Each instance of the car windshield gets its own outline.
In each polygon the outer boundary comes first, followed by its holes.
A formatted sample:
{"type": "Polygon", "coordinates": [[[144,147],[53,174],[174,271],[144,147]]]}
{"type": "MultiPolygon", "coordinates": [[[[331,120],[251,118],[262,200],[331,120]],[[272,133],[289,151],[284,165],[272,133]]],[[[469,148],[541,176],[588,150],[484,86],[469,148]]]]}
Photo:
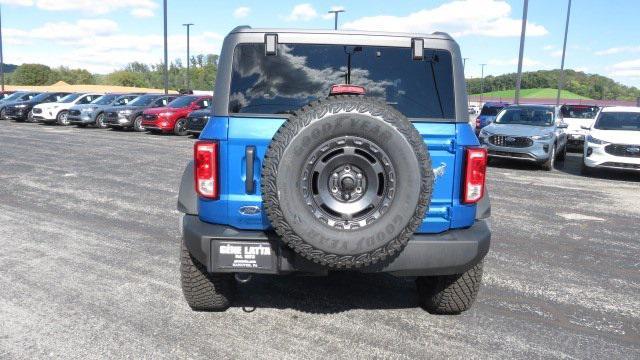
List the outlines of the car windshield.
{"type": "Polygon", "coordinates": [[[129,103],[128,105],[133,106],[146,106],[148,105],[158,98],[158,96],[156,95],[144,95],[138,97],[129,103]]]}
{"type": "Polygon", "coordinates": [[[92,102],[91,104],[100,105],[109,105],[114,102],[113,101],[119,97],[119,95],[103,95],[92,102]]]}
{"type": "Polygon", "coordinates": [[[537,107],[519,107],[517,108],[506,108],[500,112],[495,121],[498,124],[514,124],[538,126],[551,126],[554,122],[554,118],[553,111],[547,108],[537,107]]]}
{"type": "Polygon", "coordinates": [[[41,93],[35,96],[34,96],[30,99],[28,98],[24,100],[32,100],[36,102],[50,101],[51,100],[55,101],[55,99],[49,99],[52,98],[54,94],[50,93],[41,93]]]}
{"type": "Polygon", "coordinates": [[[483,106],[480,115],[489,116],[495,116],[505,107],[495,106],[483,106]]]}
{"type": "Polygon", "coordinates": [[[4,101],[10,101],[21,98],[22,97],[27,94],[23,92],[17,92],[12,94],[11,94],[3,99],[1,100],[4,101]]]}
{"type": "Polygon", "coordinates": [[[79,98],[82,94],[73,93],[63,97],[63,98],[58,101],[60,103],[70,103],[74,101],[79,98]]]}
{"type": "Polygon", "coordinates": [[[411,48],[390,47],[300,44],[279,44],[276,56],[266,56],[263,43],[255,44],[240,44],[234,49],[234,54],[229,103],[229,113],[288,114],[315,100],[329,96],[332,85],[349,83],[365,88],[366,96],[380,98],[410,118],[424,118],[455,119],[455,113],[452,58],[450,52],[444,50],[424,49],[424,59],[420,61],[412,60],[411,48]]]}
{"type": "Polygon", "coordinates": [[[167,107],[174,108],[181,108],[185,107],[189,105],[198,99],[200,97],[194,96],[184,96],[176,99],[170,102],[167,106],[167,107]]]}
{"type": "Polygon", "coordinates": [[[640,112],[602,112],[598,118],[594,126],[595,129],[604,130],[612,130],[635,131],[640,131],[640,112]]]}
{"type": "Polygon", "coordinates": [[[563,105],[561,108],[562,118],[573,118],[590,119],[594,119],[599,111],[599,107],[595,106],[579,105],[563,105]]]}

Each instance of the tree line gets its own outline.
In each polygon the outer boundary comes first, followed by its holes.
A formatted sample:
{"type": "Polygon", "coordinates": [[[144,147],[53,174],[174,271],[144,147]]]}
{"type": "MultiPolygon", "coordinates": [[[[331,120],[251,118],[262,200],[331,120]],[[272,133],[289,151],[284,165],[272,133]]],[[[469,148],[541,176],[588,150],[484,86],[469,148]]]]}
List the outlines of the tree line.
{"type": "MultiPolygon", "coordinates": [[[[17,66],[15,70],[6,74],[6,83],[15,85],[34,86],[51,85],[62,80],[69,84],[88,84],[111,85],[152,88],[164,88],[164,82],[163,63],[151,64],[146,64],[139,62],[131,62],[121,69],[105,75],[99,74],[93,74],[84,69],[72,69],[63,66],[55,68],[40,64],[24,64],[17,66]]],[[[191,56],[189,73],[191,89],[204,90],[212,90],[217,72],[218,55],[209,54],[191,56]]],[[[169,88],[175,90],[187,88],[187,69],[181,60],[175,60],[169,64],[169,88]]]]}
{"type": "MultiPolygon", "coordinates": [[[[640,89],[630,86],[626,86],[604,76],[595,74],[587,74],[581,71],[569,70],[565,70],[564,81],[564,89],[585,97],[600,100],[634,100],[640,96],[640,89]]],[[[539,88],[558,88],[559,70],[539,70],[541,71],[525,72],[522,75],[521,89],[539,88]]],[[[486,92],[515,89],[516,73],[512,73],[496,76],[485,76],[483,89],[486,94],[486,92]]],[[[467,79],[468,89],[469,94],[481,94],[482,79],[478,78],[467,79]]]]}

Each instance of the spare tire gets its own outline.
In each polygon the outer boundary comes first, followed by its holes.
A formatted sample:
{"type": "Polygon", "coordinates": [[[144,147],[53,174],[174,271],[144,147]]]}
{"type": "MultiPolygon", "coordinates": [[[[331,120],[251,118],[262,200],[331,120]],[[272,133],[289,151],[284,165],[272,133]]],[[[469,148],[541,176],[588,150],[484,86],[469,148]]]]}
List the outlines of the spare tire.
{"type": "Polygon", "coordinates": [[[285,243],[302,256],[317,263],[334,268],[356,268],[374,264],[398,254],[421,223],[430,202],[433,184],[433,175],[429,154],[422,138],[409,120],[399,112],[380,100],[355,95],[341,95],[317,101],[299,110],[284,123],[274,136],[266,153],[262,171],[261,189],[266,213],[273,227],[285,243]]]}

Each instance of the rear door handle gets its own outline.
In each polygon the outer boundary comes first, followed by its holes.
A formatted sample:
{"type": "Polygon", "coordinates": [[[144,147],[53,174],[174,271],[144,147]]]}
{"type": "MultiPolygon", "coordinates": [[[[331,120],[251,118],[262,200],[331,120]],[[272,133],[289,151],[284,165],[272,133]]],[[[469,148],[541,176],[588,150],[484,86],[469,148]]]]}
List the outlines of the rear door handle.
{"type": "Polygon", "coordinates": [[[254,170],[254,166],[255,152],[256,150],[255,146],[248,146],[245,148],[246,168],[245,191],[247,194],[251,194],[255,193],[254,170]]]}

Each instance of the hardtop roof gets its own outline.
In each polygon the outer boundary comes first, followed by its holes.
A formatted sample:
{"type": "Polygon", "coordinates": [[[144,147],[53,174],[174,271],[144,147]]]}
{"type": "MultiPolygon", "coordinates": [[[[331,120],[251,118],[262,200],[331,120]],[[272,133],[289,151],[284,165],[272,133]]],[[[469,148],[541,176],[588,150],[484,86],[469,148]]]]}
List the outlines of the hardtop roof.
{"type": "Polygon", "coordinates": [[[387,32],[375,31],[353,30],[341,30],[319,29],[305,29],[283,28],[253,28],[246,26],[239,26],[233,29],[229,34],[238,33],[284,33],[307,34],[324,34],[355,35],[378,36],[404,37],[407,38],[423,38],[441,40],[448,40],[452,41],[453,39],[450,35],[444,32],[434,32],[430,34],[418,33],[387,32]]]}

